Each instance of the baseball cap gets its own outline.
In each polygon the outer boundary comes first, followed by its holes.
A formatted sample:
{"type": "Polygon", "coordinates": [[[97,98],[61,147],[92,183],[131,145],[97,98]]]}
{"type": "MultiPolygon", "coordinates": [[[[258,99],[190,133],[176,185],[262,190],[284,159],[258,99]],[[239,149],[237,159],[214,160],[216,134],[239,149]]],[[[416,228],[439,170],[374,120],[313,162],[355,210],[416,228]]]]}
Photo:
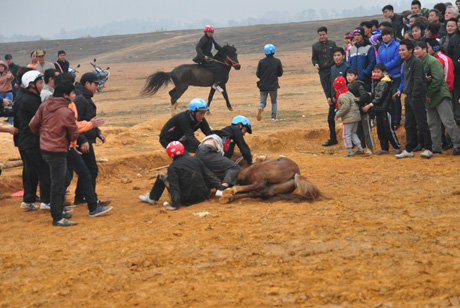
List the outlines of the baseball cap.
{"type": "Polygon", "coordinates": [[[94,82],[98,84],[100,83],[100,79],[99,78],[95,73],[91,72],[88,72],[83,74],[80,80],[80,83],[84,85],[87,82],[94,82]]]}

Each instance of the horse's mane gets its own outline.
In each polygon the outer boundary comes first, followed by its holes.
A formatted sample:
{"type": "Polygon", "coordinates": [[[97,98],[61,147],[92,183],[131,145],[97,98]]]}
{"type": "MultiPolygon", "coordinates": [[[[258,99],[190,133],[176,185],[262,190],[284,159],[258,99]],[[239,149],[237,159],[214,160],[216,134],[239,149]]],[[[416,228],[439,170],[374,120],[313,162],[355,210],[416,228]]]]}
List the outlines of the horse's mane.
{"type": "Polygon", "coordinates": [[[236,47],[233,46],[235,45],[229,45],[227,42],[227,44],[223,46],[221,50],[219,51],[218,52],[216,55],[222,53],[226,53],[230,51],[236,52],[237,51],[236,47]]]}

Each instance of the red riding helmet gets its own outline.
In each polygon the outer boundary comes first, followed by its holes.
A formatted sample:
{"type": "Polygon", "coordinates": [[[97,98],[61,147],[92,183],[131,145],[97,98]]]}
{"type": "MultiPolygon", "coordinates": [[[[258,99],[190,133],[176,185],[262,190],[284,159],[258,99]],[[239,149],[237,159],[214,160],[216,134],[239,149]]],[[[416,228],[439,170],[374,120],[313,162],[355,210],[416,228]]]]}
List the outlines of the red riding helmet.
{"type": "Polygon", "coordinates": [[[204,28],[204,32],[214,32],[214,27],[210,25],[206,25],[204,28]]]}
{"type": "Polygon", "coordinates": [[[184,147],[181,142],[177,141],[172,141],[174,142],[170,142],[166,148],[168,156],[171,158],[182,155],[185,151],[184,147]]]}

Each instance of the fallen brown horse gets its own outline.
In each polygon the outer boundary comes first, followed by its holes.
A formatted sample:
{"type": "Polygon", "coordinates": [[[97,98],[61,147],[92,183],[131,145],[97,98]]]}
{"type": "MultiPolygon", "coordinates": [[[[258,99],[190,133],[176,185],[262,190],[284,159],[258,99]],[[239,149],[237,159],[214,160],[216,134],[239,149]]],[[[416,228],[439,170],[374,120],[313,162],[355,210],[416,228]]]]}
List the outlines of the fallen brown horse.
{"type": "Polygon", "coordinates": [[[220,202],[225,203],[241,198],[268,198],[279,195],[285,195],[293,193],[297,187],[299,195],[304,200],[306,199],[310,201],[316,200],[324,196],[320,190],[312,183],[307,180],[304,176],[300,175],[300,170],[297,164],[289,158],[283,157],[274,159],[270,159],[260,162],[256,162],[245,168],[243,167],[238,177],[238,185],[232,187],[224,191],[224,197],[221,197],[220,202]]]}

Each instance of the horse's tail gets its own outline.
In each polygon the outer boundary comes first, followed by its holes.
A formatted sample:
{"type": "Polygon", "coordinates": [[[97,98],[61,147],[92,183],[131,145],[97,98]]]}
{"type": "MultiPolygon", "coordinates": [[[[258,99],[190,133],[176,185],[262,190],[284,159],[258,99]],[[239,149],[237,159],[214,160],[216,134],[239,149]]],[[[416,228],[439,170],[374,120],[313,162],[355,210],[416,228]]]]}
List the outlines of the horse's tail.
{"type": "Polygon", "coordinates": [[[296,173],[294,178],[295,180],[295,185],[298,190],[299,190],[301,195],[310,200],[316,200],[322,197],[328,199],[330,199],[324,195],[317,186],[307,180],[307,178],[297,173],[296,173]]]}
{"type": "Polygon", "coordinates": [[[142,91],[141,92],[142,95],[152,95],[156,94],[159,89],[163,86],[167,86],[171,80],[171,72],[166,73],[166,72],[159,71],[149,76],[146,81],[145,85],[142,91]]]}

